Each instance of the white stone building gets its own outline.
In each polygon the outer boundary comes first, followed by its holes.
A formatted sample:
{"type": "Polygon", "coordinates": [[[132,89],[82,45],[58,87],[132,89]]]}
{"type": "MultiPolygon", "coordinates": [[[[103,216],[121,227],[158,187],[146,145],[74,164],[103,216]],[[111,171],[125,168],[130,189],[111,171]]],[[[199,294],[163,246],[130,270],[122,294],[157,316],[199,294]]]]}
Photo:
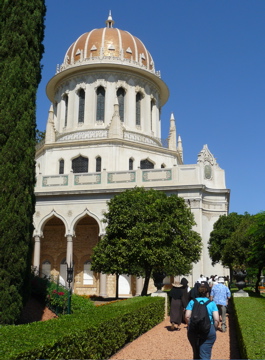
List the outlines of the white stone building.
{"type": "MultiPolygon", "coordinates": [[[[225,174],[205,144],[199,154],[197,164],[184,164],[181,138],[177,134],[173,113],[170,119],[170,127],[167,145],[161,143],[161,108],[167,101],[169,94],[167,86],[160,77],[160,73],[155,70],[155,65],[151,55],[140,40],[128,32],[114,28],[114,22],[110,14],[106,22],[106,27],[93,30],[80,36],[67,50],[62,65],[57,67],[56,75],[47,83],[47,95],[51,102],[47,124],[45,141],[39,144],[36,153],[36,211],[34,217],[34,252],[33,265],[42,273],[60,275],[60,281],[64,283],[66,279],[66,263],[74,262],[74,279],[73,288],[76,293],[109,296],[115,295],[115,279],[113,275],[97,274],[90,271],[91,255],[94,247],[104,233],[103,214],[107,209],[107,201],[125,189],[141,186],[155,189],[183,197],[193,212],[197,225],[195,229],[201,234],[204,245],[200,262],[194,265],[192,273],[188,278],[191,285],[201,274],[208,275],[214,274],[227,275],[226,270],[219,266],[212,267],[208,253],[207,244],[214,223],[220,215],[227,214],[229,205],[229,192],[225,184],[225,174]]],[[[120,276],[120,294],[124,296],[139,294],[144,280],[125,276],[120,276]]]]}

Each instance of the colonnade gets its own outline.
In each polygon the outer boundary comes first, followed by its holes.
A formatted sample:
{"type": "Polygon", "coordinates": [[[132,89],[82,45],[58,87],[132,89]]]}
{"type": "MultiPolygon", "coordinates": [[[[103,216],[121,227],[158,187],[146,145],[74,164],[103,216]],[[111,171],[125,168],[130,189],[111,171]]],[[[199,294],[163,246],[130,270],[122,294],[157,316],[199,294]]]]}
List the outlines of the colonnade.
{"type": "MultiPolygon", "coordinates": [[[[41,248],[41,239],[39,235],[35,235],[34,238],[34,248],[33,265],[37,272],[39,272],[40,268],[41,248]]],[[[66,262],[68,266],[73,263],[73,236],[69,234],[67,236],[66,234],[67,241],[66,258],[66,262]]],[[[99,296],[106,297],[108,296],[107,291],[107,274],[100,273],[99,286],[99,296]]],[[[140,295],[142,290],[143,282],[143,278],[139,276],[136,280],[136,296],[140,295]]]]}

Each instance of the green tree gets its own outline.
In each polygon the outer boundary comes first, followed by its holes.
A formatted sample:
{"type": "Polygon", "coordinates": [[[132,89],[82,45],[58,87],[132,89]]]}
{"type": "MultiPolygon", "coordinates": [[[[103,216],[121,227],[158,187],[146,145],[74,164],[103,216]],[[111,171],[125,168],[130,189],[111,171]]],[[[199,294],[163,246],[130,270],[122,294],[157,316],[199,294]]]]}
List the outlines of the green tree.
{"type": "Polygon", "coordinates": [[[265,212],[263,211],[253,216],[253,220],[248,229],[247,235],[251,237],[251,245],[249,249],[247,261],[248,265],[257,269],[257,277],[255,289],[256,292],[259,292],[258,286],[260,281],[261,272],[265,266],[265,212]]]}
{"type": "Polygon", "coordinates": [[[175,195],[168,196],[163,192],[136,187],[119,194],[108,202],[108,212],[104,214],[107,225],[106,234],[99,242],[93,251],[92,266],[93,271],[115,274],[125,274],[139,276],[144,276],[145,280],[141,295],[146,295],[150,278],[153,272],[166,272],[168,276],[174,276],[189,273],[193,263],[199,261],[202,245],[201,236],[191,228],[195,225],[193,215],[182,198],[175,195]]]}
{"type": "Polygon", "coordinates": [[[40,61],[43,53],[44,19],[46,8],[43,0],[31,0],[27,1],[19,0],[1,0],[0,5],[0,142],[0,261],[0,324],[12,324],[18,319],[28,290],[30,272],[32,232],[33,228],[32,224],[35,204],[34,192],[35,176],[35,166],[34,161],[36,140],[35,139],[36,117],[35,113],[36,93],[41,77],[40,61]]]}
{"type": "Polygon", "coordinates": [[[251,244],[251,237],[248,232],[249,227],[253,222],[253,216],[247,213],[245,213],[238,224],[234,231],[227,240],[224,247],[222,254],[222,259],[223,263],[228,265],[234,268],[247,267],[247,259],[251,244]]]}
{"type": "Polygon", "coordinates": [[[230,243],[231,237],[240,224],[244,216],[234,212],[227,215],[223,215],[219,217],[219,218],[215,223],[209,239],[208,246],[209,254],[213,265],[220,262],[224,266],[230,267],[230,279],[232,279],[232,266],[233,260],[227,256],[227,252],[225,252],[225,248],[228,243],[230,243]]]}

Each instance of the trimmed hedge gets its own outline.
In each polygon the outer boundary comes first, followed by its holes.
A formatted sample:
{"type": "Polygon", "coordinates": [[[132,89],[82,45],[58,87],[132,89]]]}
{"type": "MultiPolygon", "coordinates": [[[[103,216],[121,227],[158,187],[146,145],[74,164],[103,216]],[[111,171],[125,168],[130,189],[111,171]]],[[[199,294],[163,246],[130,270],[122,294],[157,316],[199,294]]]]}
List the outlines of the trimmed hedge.
{"type": "Polygon", "coordinates": [[[250,297],[233,297],[233,303],[234,305],[237,330],[237,336],[240,349],[241,357],[243,359],[265,359],[265,343],[264,339],[265,329],[265,298],[261,296],[258,296],[251,292],[249,292],[250,297]]]}
{"type": "Polygon", "coordinates": [[[13,326],[0,327],[0,358],[3,360],[7,359],[11,360],[50,359],[104,359],[108,358],[119,350],[127,343],[133,340],[159,323],[164,320],[164,298],[150,297],[138,297],[100,307],[90,306],[84,306],[83,311],[76,310],[72,315],[64,315],[59,318],[43,322],[37,322],[25,325],[13,326]]]}

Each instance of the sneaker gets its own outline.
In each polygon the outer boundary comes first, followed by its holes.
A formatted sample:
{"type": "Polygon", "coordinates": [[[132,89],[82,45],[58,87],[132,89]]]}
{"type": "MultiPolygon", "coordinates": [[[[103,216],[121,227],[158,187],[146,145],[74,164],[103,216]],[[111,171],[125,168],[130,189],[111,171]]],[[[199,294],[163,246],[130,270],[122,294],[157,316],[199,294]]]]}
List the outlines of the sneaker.
{"type": "Polygon", "coordinates": [[[175,326],[173,322],[171,324],[171,330],[173,331],[175,328],[175,326]]]}

